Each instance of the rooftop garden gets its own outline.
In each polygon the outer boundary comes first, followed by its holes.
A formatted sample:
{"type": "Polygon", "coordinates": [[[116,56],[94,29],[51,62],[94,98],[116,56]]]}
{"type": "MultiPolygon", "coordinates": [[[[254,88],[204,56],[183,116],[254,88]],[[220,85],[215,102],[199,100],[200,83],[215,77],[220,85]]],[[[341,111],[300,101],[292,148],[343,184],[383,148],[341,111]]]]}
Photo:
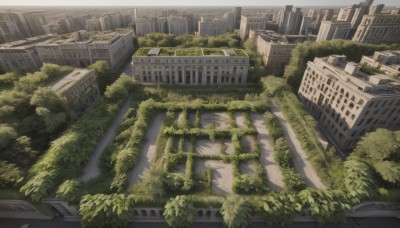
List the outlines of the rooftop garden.
{"type": "MultiPolygon", "coordinates": [[[[210,55],[225,56],[224,49],[222,48],[181,48],[183,49],[178,48],[166,47],[162,47],[158,55],[159,56],[205,56],[210,55]]],[[[147,53],[153,48],[144,47],[146,48],[139,48],[134,55],[135,56],[151,56],[147,53]]],[[[233,53],[229,52],[226,53],[230,56],[247,56],[246,52],[244,50],[238,49],[230,49],[234,51],[232,52],[233,53]]]]}
{"type": "Polygon", "coordinates": [[[223,51],[223,49],[219,48],[203,48],[203,54],[206,55],[220,55],[224,56],[225,55],[223,51]]]}

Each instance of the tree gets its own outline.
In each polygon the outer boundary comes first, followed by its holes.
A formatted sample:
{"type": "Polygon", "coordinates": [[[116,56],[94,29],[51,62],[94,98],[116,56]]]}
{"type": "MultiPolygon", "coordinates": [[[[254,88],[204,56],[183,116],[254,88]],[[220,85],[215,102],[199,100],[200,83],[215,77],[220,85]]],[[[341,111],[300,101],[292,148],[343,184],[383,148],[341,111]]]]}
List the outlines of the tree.
{"type": "Polygon", "coordinates": [[[221,208],[221,213],[223,217],[224,222],[227,226],[229,228],[236,228],[247,227],[252,213],[252,210],[250,205],[242,196],[236,195],[231,195],[229,196],[223,200],[221,208]]]}
{"type": "Polygon", "coordinates": [[[6,124],[1,124],[0,127],[0,149],[7,148],[8,145],[12,140],[16,139],[18,135],[14,128],[6,124]]]}
{"type": "Polygon", "coordinates": [[[260,202],[260,206],[262,209],[262,215],[266,217],[269,224],[276,224],[283,225],[291,223],[292,219],[296,212],[300,212],[302,208],[298,201],[297,196],[289,193],[276,193],[266,196],[264,196],[260,202]]]}
{"type": "Polygon", "coordinates": [[[183,195],[179,195],[174,198],[172,198],[165,204],[164,208],[164,212],[163,214],[165,218],[167,224],[171,227],[188,227],[192,222],[193,217],[195,208],[194,207],[192,201],[188,196],[183,195]]]}
{"type": "Polygon", "coordinates": [[[272,76],[268,76],[268,77],[262,79],[262,84],[266,92],[271,96],[282,96],[285,91],[290,91],[290,88],[283,78],[280,78],[272,76]]]}
{"type": "Polygon", "coordinates": [[[390,161],[400,162],[400,132],[395,132],[385,129],[378,129],[375,131],[367,134],[358,142],[357,146],[353,152],[353,154],[362,158],[370,159],[375,161],[392,160],[390,161]]]}
{"type": "Polygon", "coordinates": [[[124,194],[111,194],[107,195],[103,194],[98,194],[96,195],[87,195],[83,196],[80,202],[79,209],[79,213],[82,219],[81,222],[84,227],[117,227],[122,226],[126,224],[129,218],[133,213],[133,205],[124,194]]]}
{"type": "Polygon", "coordinates": [[[99,60],[101,61],[97,61],[88,67],[89,69],[93,69],[95,72],[97,76],[97,80],[100,92],[102,93],[108,85],[112,83],[116,78],[115,74],[113,74],[108,62],[103,60],[99,60]]]}
{"type": "Polygon", "coordinates": [[[245,41],[244,44],[245,49],[249,51],[255,52],[256,50],[256,45],[254,41],[250,39],[249,39],[245,41]]]}
{"type": "Polygon", "coordinates": [[[60,198],[64,200],[66,200],[73,203],[77,203],[79,200],[80,193],[81,189],[81,183],[77,180],[65,180],[58,188],[58,189],[56,193],[58,198],[60,198]]]}
{"type": "Polygon", "coordinates": [[[22,173],[19,167],[12,163],[5,161],[0,160],[0,188],[12,187],[21,182],[23,179],[22,173]]]}

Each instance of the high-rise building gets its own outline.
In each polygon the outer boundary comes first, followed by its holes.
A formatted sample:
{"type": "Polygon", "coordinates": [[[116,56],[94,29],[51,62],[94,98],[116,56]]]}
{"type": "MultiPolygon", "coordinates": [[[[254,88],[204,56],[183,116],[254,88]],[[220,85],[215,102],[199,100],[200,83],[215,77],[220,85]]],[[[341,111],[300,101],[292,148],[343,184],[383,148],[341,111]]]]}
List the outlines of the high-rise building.
{"type": "Polygon", "coordinates": [[[289,34],[295,35],[293,34],[299,34],[300,29],[302,20],[302,13],[300,8],[296,8],[295,11],[291,11],[293,10],[293,6],[291,5],[287,5],[284,10],[279,11],[278,28],[278,33],[290,35],[289,34]]]}
{"type": "MultiPolygon", "coordinates": [[[[365,0],[364,2],[360,2],[359,4],[344,8],[341,8],[340,12],[339,12],[337,20],[340,21],[347,21],[351,22],[352,29],[356,29],[357,27],[360,23],[364,15],[368,14],[372,4],[374,0],[365,0]]],[[[378,11],[379,9],[380,5],[377,9],[378,11]]]]}
{"type": "Polygon", "coordinates": [[[246,40],[249,36],[249,31],[252,30],[266,30],[267,25],[268,23],[272,24],[272,22],[268,21],[268,19],[265,15],[261,15],[249,16],[242,15],[241,19],[241,23],[240,28],[239,35],[242,40],[246,40]]]}
{"type": "Polygon", "coordinates": [[[227,26],[227,20],[224,18],[218,18],[220,19],[215,18],[211,18],[201,17],[201,19],[198,23],[198,31],[197,35],[202,36],[217,36],[225,33],[228,31],[227,26]]]}
{"type": "Polygon", "coordinates": [[[161,17],[160,17],[156,19],[156,32],[159,33],[168,33],[168,22],[167,18],[161,17]]]}
{"type": "Polygon", "coordinates": [[[86,21],[86,29],[89,31],[102,31],[102,29],[101,22],[99,18],[95,18],[87,20],[86,21]]]}
{"type": "Polygon", "coordinates": [[[317,42],[320,41],[336,39],[346,39],[348,38],[351,27],[351,22],[339,21],[334,22],[330,21],[322,21],[321,26],[316,39],[317,42]]]}
{"type": "Polygon", "coordinates": [[[113,30],[114,28],[113,29],[113,24],[112,17],[110,15],[106,15],[101,17],[100,16],[100,20],[101,26],[103,31],[113,30]]]}
{"type": "Polygon", "coordinates": [[[234,12],[228,12],[224,14],[223,17],[226,21],[227,25],[227,31],[229,32],[233,32],[235,28],[236,24],[236,17],[234,12]]]}
{"type": "Polygon", "coordinates": [[[233,10],[233,12],[235,16],[235,29],[240,29],[241,23],[241,7],[235,7],[233,10]]]}
{"type": "Polygon", "coordinates": [[[204,48],[174,49],[175,48],[141,48],[136,52],[132,58],[132,71],[134,76],[139,82],[146,83],[177,84],[195,85],[204,84],[245,84],[247,78],[249,63],[249,57],[245,51],[238,49],[204,48]]]}
{"type": "Polygon", "coordinates": [[[307,16],[303,17],[300,29],[299,35],[307,35],[308,33],[309,28],[313,20],[313,18],[311,17],[310,17],[307,16]]]}
{"type": "Polygon", "coordinates": [[[169,34],[181,35],[188,34],[188,23],[189,23],[186,17],[176,16],[172,16],[168,17],[168,28],[169,34]]]}
{"type": "Polygon", "coordinates": [[[143,36],[146,34],[150,33],[154,33],[158,30],[156,30],[157,26],[156,21],[154,18],[150,19],[146,18],[138,18],[136,19],[135,20],[135,32],[136,36],[143,36]]]}
{"type": "Polygon", "coordinates": [[[352,39],[354,41],[368,43],[376,44],[387,43],[400,43],[400,14],[378,14],[376,15],[365,15],[362,20],[352,39]]]}
{"type": "Polygon", "coordinates": [[[384,7],[384,4],[377,4],[379,5],[370,6],[369,11],[369,15],[381,14],[384,7]]]}
{"type": "Polygon", "coordinates": [[[353,18],[354,12],[357,6],[357,5],[354,4],[354,5],[348,7],[342,8],[341,9],[338,15],[337,20],[338,21],[346,21],[351,22],[352,18],[353,18]]]}
{"type": "Polygon", "coordinates": [[[298,92],[301,100],[308,111],[310,111],[320,124],[321,128],[326,132],[329,140],[337,147],[343,150],[348,150],[354,147],[359,139],[367,133],[373,131],[378,128],[385,128],[393,130],[400,130],[400,118],[398,114],[400,109],[400,90],[399,83],[387,75],[381,74],[370,74],[363,72],[363,68],[358,64],[346,61],[346,56],[336,55],[322,58],[315,58],[313,62],[309,61],[306,69],[298,92]]]}

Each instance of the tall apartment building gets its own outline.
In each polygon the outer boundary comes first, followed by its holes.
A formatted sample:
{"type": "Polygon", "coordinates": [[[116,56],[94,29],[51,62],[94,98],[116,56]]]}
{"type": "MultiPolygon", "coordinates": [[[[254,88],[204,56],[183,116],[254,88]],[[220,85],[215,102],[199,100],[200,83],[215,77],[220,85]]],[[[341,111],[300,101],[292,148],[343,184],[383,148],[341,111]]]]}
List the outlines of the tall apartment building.
{"type": "Polygon", "coordinates": [[[47,86],[52,88],[56,92],[61,95],[67,98],[68,102],[72,105],[75,105],[79,107],[82,112],[85,109],[95,102],[95,101],[100,95],[100,94],[96,78],[97,77],[94,70],[82,69],[76,69],[67,75],[49,83],[47,86]]]}
{"type": "Polygon", "coordinates": [[[223,16],[223,17],[226,21],[227,25],[227,31],[229,32],[233,32],[235,28],[236,24],[236,16],[234,12],[226,12],[223,16]]]}
{"type": "Polygon", "coordinates": [[[157,24],[155,19],[154,18],[150,19],[146,18],[138,18],[136,19],[135,20],[135,34],[138,36],[143,36],[149,33],[155,33],[157,28],[157,24]]]}
{"type": "Polygon", "coordinates": [[[22,12],[16,13],[22,24],[25,28],[24,30],[26,31],[28,37],[32,37],[42,35],[46,34],[43,28],[43,25],[47,24],[45,17],[43,12],[39,11],[32,11],[30,12],[22,12]]]}
{"type": "Polygon", "coordinates": [[[393,130],[400,130],[400,83],[387,75],[379,74],[375,74],[371,75],[363,72],[359,64],[346,61],[346,56],[336,55],[322,58],[315,58],[313,62],[309,61],[298,92],[301,100],[306,108],[311,112],[318,121],[332,143],[343,150],[347,150],[353,148],[359,139],[367,133],[373,131],[378,128],[385,128],[393,130]]]}
{"type": "Polygon", "coordinates": [[[235,16],[235,27],[233,28],[237,29],[240,29],[241,23],[241,9],[242,11],[241,7],[235,7],[233,10],[233,12],[235,16]]]}
{"type": "Polygon", "coordinates": [[[370,6],[369,11],[369,15],[381,14],[384,7],[384,4],[377,4],[379,5],[370,6]]]}
{"type": "Polygon", "coordinates": [[[377,69],[384,72],[387,76],[388,75],[393,78],[398,78],[400,75],[400,50],[389,50],[387,51],[377,51],[372,55],[374,56],[362,56],[362,58],[360,62],[360,64],[364,64],[377,69]]]}
{"type": "Polygon", "coordinates": [[[101,17],[100,18],[100,22],[102,29],[102,31],[107,31],[115,29],[113,27],[113,23],[111,15],[106,15],[101,17]]]}
{"type": "Polygon", "coordinates": [[[189,31],[188,30],[189,26],[188,25],[189,22],[186,17],[178,16],[169,16],[168,19],[168,28],[169,34],[181,35],[188,34],[189,31]]]}
{"type": "MultiPolygon", "coordinates": [[[[351,27],[352,29],[356,29],[360,23],[363,17],[363,16],[368,14],[370,9],[373,9],[372,4],[373,4],[373,0],[366,0],[363,2],[358,3],[360,4],[355,4],[349,7],[343,8],[342,7],[337,17],[337,21],[344,21],[351,22],[351,27]]],[[[379,10],[379,8],[384,6],[377,6],[375,10],[375,11],[379,10]]]]}
{"type": "Polygon", "coordinates": [[[320,41],[336,39],[347,39],[349,35],[351,28],[351,23],[349,22],[338,21],[334,22],[330,21],[322,21],[321,26],[316,39],[317,42],[320,41]]]}
{"type": "Polygon", "coordinates": [[[348,7],[342,8],[341,9],[338,15],[337,20],[338,21],[344,21],[351,22],[352,19],[354,15],[355,10],[357,6],[358,5],[354,4],[353,5],[348,7]]]}
{"type": "Polygon", "coordinates": [[[354,41],[366,43],[376,44],[387,43],[400,43],[400,14],[378,14],[376,15],[365,15],[362,20],[352,39],[354,41]]]}
{"type": "Polygon", "coordinates": [[[49,42],[36,45],[37,51],[42,62],[46,62],[59,64],[63,63],[66,65],[77,67],[86,67],[94,63],[99,60],[104,60],[108,62],[111,68],[115,70],[118,69],[131,54],[134,48],[132,39],[134,33],[130,30],[125,30],[121,29],[114,32],[101,32],[94,34],[90,34],[85,31],[74,32],[73,35],[63,40],[57,39],[49,42]]]}
{"type": "Polygon", "coordinates": [[[308,34],[309,28],[313,20],[313,18],[308,16],[304,16],[306,17],[303,17],[301,24],[300,31],[299,30],[299,35],[306,35],[308,34]]]}
{"type": "Polygon", "coordinates": [[[26,37],[27,36],[25,32],[21,22],[19,19],[16,14],[9,12],[1,12],[0,15],[0,43],[3,43],[10,42],[22,39],[26,37]]]}
{"type": "Polygon", "coordinates": [[[100,18],[92,18],[94,19],[90,19],[86,20],[86,30],[89,31],[102,31],[102,27],[101,25],[100,18]]]}
{"type": "Polygon", "coordinates": [[[8,72],[15,70],[25,73],[26,72],[33,72],[39,70],[42,65],[39,54],[36,49],[36,45],[49,40],[55,37],[54,35],[43,35],[40,36],[29,38],[0,45],[0,68],[8,72]]]}
{"type": "Polygon", "coordinates": [[[264,15],[248,16],[242,15],[241,17],[241,21],[239,35],[242,40],[246,40],[249,36],[249,31],[252,30],[266,30],[267,28],[267,24],[272,24],[272,22],[268,21],[268,18],[264,15]]]}
{"type": "Polygon", "coordinates": [[[223,18],[211,18],[201,17],[201,19],[198,23],[198,33],[195,33],[199,36],[217,36],[228,32],[227,25],[227,20],[223,18]]]}
{"type": "Polygon", "coordinates": [[[249,64],[249,57],[243,50],[237,49],[222,49],[196,48],[184,49],[162,48],[140,48],[132,58],[132,71],[136,79],[143,83],[181,84],[192,85],[221,84],[245,84],[246,82],[249,64]]]}
{"type": "Polygon", "coordinates": [[[256,30],[251,30],[250,33],[251,33],[250,37],[254,39],[257,47],[257,53],[263,56],[263,61],[268,72],[274,74],[279,75],[284,72],[284,67],[290,62],[291,53],[297,42],[303,42],[306,38],[306,36],[299,36],[295,35],[288,39],[292,35],[282,35],[274,31],[268,30],[264,31],[256,30]],[[293,41],[291,43],[289,39],[293,41]]]}
{"type": "Polygon", "coordinates": [[[156,32],[159,33],[168,33],[168,22],[167,18],[164,17],[160,17],[156,19],[156,32]]]}
{"type": "Polygon", "coordinates": [[[311,26],[310,26],[313,30],[318,31],[320,27],[322,21],[328,21],[332,20],[334,14],[334,10],[332,9],[310,9],[308,13],[308,17],[312,17],[313,18],[313,22],[311,26]]]}
{"type": "Polygon", "coordinates": [[[300,29],[302,20],[302,13],[300,8],[296,8],[294,12],[293,10],[293,6],[291,5],[286,5],[284,10],[279,11],[278,18],[279,16],[278,23],[278,33],[280,33],[286,35],[292,35],[299,34],[300,29]]]}

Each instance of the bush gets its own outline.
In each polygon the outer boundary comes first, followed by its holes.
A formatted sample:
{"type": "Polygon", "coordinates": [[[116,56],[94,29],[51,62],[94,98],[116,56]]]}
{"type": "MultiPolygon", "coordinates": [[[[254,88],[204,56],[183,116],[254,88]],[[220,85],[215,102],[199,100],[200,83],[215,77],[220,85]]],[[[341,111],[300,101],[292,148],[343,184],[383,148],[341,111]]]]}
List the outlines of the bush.
{"type": "Polygon", "coordinates": [[[286,187],[288,191],[293,191],[297,192],[303,190],[307,187],[306,184],[306,183],[300,176],[293,168],[283,168],[282,171],[284,178],[284,182],[286,187]]]}
{"type": "Polygon", "coordinates": [[[283,131],[276,117],[270,112],[265,112],[264,115],[264,122],[268,130],[268,132],[274,142],[280,138],[283,138],[284,134],[283,135],[283,131]]]}
{"type": "Polygon", "coordinates": [[[231,195],[222,201],[222,205],[220,211],[221,214],[223,218],[223,220],[226,226],[230,228],[235,228],[246,227],[249,225],[251,214],[252,216],[252,209],[250,205],[245,199],[245,198],[238,195],[231,195]]]}
{"type": "Polygon", "coordinates": [[[171,199],[165,204],[164,208],[164,212],[163,214],[165,218],[167,224],[171,227],[185,227],[189,226],[192,222],[193,217],[195,208],[194,208],[192,200],[187,196],[181,195],[171,199]]]}
{"type": "Polygon", "coordinates": [[[57,191],[57,198],[59,198],[67,201],[73,203],[78,203],[81,190],[81,183],[77,180],[66,180],[65,182],[60,185],[57,191]]]}

